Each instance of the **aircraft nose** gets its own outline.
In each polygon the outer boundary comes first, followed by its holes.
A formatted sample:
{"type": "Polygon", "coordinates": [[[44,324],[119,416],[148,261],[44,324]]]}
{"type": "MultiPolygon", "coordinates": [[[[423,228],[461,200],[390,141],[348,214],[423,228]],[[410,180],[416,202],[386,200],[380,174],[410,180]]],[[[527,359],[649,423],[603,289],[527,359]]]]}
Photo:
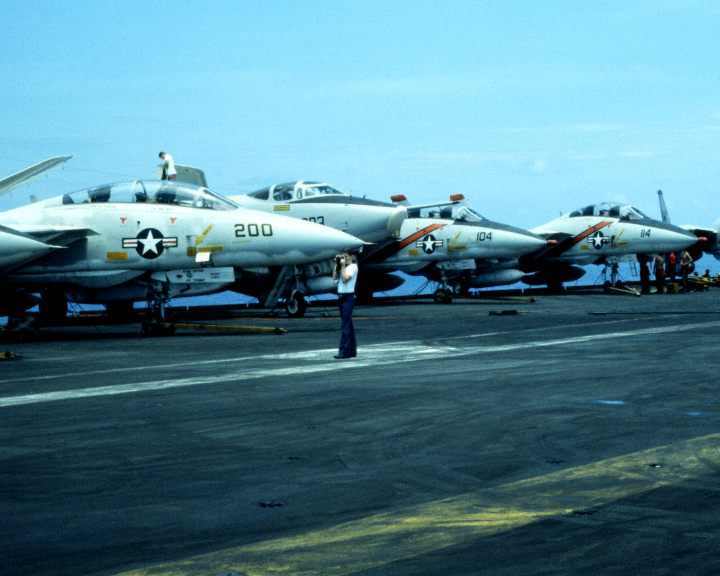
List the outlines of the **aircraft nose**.
{"type": "Polygon", "coordinates": [[[676,226],[670,226],[662,228],[658,232],[665,252],[677,251],[685,249],[693,245],[698,241],[698,237],[690,232],[676,226]]]}
{"type": "Polygon", "coordinates": [[[493,223],[493,225],[498,231],[500,236],[512,253],[520,255],[533,252],[546,246],[546,240],[541,237],[526,230],[503,224],[493,223]]]}
{"type": "Polygon", "coordinates": [[[315,260],[321,260],[332,257],[340,252],[352,251],[360,248],[365,244],[362,240],[344,232],[330,227],[300,220],[297,220],[299,226],[295,233],[299,239],[297,244],[303,253],[315,260]]]}

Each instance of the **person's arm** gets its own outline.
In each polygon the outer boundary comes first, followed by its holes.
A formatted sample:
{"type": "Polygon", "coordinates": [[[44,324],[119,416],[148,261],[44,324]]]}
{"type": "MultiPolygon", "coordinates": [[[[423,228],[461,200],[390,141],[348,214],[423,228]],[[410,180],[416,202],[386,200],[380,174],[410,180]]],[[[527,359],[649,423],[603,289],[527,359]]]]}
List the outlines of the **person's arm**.
{"type": "Polygon", "coordinates": [[[341,275],[344,283],[345,282],[349,282],[353,277],[356,272],[356,265],[352,270],[348,270],[349,266],[345,266],[344,262],[341,271],[341,275]]]}

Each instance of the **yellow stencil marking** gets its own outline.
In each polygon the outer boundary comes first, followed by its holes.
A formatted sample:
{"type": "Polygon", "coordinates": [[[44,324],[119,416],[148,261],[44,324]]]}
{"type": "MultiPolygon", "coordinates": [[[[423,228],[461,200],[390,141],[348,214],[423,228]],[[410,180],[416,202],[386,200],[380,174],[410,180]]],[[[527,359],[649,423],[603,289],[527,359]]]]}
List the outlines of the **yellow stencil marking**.
{"type": "Polygon", "coordinates": [[[212,229],[213,228],[213,224],[209,224],[206,228],[200,235],[196,236],[195,243],[195,247],[197,247],[204,242],[205,239],[212,229]]]}

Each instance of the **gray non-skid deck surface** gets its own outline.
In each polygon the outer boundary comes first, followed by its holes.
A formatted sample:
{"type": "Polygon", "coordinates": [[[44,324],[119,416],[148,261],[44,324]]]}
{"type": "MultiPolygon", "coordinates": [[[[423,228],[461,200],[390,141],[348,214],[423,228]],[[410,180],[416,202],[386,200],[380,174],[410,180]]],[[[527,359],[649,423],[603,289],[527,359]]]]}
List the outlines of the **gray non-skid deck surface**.
{"type": "Polygon", "coordinates": [[[0,364],[0,573],[18,575],[142,573],[175,574],[367,574],[720,573],[720,410],[718,404],[720,291],[701,294],[633,298],[598,295],[543,297],[536,303],[458,301],[450,306],[425,303],[357,308],[355,317],[361,352],[355,361],[333,361],[339,320],[312,309],[307,319],[272,321],[291,330],[286,336],[183,335],[146,339],[134,336],[135,327],[71,328],[54,341],[8,345],[24,359],[0,364]],[[519,309],[519,316],[488,316],[489,310],[519,309]]]}

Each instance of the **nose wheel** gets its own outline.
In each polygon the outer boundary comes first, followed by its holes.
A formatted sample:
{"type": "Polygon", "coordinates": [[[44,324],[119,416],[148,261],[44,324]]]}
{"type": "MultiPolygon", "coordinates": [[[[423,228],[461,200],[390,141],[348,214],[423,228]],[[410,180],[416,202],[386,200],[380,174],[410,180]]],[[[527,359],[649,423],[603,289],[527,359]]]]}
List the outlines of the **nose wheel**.
{"type": "Polygon", "coordinates": [[[307,302],[303,293],[298,290],[293,290],[289,297],[287,299],[285,305],[287,315],[292,318],[299,318],[304,317],[307,307],[307,302]]]}
{"type": "Polygon", "coordinates": [[[447,304],[451,304],[453,300],[452,292],[448,289],[443,288],[439,288],[434,294],[434,300],[436,303],[447,304]]]}
{"type": "Polygon", "coordinates": [[[143,321],[141,327],[141,332],[143,336],[163,336],[175,334],[175,327],[173,323],[166,321],[166,307],[169,300],[169,286],[165,283],[151,283],[148,288],[147,309],[148,307],[147,317],[143,321]]]}

